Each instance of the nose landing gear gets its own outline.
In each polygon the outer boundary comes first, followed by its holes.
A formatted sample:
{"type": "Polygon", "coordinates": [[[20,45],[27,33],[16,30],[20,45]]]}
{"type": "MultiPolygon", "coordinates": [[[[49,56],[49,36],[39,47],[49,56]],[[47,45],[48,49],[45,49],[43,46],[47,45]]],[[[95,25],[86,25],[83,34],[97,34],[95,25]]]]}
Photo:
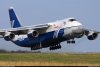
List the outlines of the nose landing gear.
{"type": "Polygon", "coordinates": [[[71,44],[69,43],[74,44],[75,44],[75,40],[73,39],[74,40],[69,40],[68,39],[67,44],[71,44]]]}

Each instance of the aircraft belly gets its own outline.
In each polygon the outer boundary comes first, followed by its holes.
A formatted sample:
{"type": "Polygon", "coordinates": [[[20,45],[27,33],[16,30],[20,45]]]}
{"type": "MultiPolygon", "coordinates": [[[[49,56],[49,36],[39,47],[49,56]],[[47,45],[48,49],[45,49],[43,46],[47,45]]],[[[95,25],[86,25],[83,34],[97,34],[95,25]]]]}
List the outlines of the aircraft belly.
{"type": "Polygon", "coordinates": [[[36,45],[40,45],[41,42],[43,47],[47,47],[51,45],[49,44],[54,44],[49,42],[51,42],[60,41],[58,42],[62,41],[61,37],[62,38],[64,33],[64,29],[60,29],[62,30],[59,30],[57,38],[54,38],[55,31],[50,32],[43,34],[42,34],[35,38],[27,38],[27,37],[20,41],[21,40],[17,40],[13,42],[19,46],[26,47],[31,47],[36,45]]]}

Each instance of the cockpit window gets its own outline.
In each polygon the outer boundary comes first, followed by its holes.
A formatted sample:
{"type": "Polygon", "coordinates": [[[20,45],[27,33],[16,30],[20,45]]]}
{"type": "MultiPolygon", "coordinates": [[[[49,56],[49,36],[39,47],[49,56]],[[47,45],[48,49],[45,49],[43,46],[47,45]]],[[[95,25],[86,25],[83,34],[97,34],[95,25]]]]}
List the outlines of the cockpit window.
{"type": "Polygon", "coordinates": [[[76,19],[69,19],[69,21],[74,22],[72,21],[76,21],[76,19]]]}

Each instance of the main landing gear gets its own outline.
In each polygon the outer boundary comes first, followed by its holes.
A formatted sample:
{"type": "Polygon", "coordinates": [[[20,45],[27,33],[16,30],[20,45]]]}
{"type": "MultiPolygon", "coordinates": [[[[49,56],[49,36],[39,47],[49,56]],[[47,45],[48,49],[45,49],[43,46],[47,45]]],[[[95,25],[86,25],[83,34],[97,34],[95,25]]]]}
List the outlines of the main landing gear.
{"type": "Polygon", "coordinates": [[[69,40],[68,39],[67,44],[71,44],[69,43],[74,44],[75,44],[75,40],[73,39],[74,40],[69,40]]]}
{"type": "Polygon", "coordinates": [[[59,43],[58,45],[52,46],[50,46],[49,50],[52,50],[61,49],[61,45],[59,43]]]}

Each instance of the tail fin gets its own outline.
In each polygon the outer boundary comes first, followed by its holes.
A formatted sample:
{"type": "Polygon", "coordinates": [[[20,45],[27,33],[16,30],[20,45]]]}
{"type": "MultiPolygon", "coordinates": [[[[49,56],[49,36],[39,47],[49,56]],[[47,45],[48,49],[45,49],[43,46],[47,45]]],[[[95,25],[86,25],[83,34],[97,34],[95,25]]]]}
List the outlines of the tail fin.
{"type": "Polygon", "coordinates": [[[12,29],[13,28],[21,27],[21,25],[18,18],[17,17],[14,11],[14,9],[15,8],[11,7],[9,9],[9,13],[11,25],[12,29]]]}

